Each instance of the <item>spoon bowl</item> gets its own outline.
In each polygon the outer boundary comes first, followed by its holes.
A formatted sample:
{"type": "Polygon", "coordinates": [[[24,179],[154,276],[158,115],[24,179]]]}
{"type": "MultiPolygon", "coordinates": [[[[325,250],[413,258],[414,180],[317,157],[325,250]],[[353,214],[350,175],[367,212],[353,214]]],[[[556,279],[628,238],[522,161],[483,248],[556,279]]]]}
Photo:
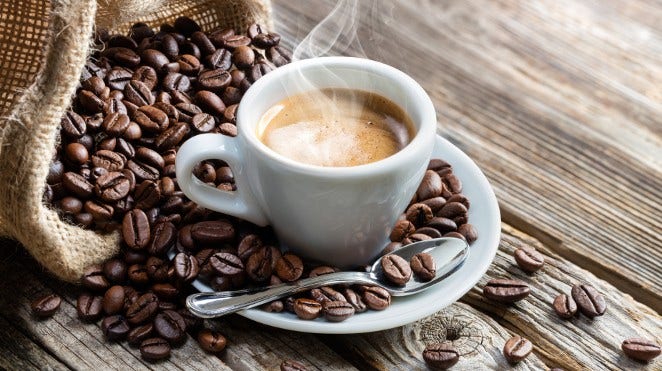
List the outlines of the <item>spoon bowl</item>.
{"type": "Polygon", "coordinates": [[[384,288],[393,296],[405,296],[415,294],[425,290],[446,278],[462,266],[469,254],[469,247],[465,240],[455,238],[446,237],[416,242],[405,246],[376,260],[371,267],[369,272],[337,272],[277,285],[264,287],[252,288],[241,290],[191,294],[186,301],[187,308],[195,315],[204,318],[212,318],[221,316],[257,306],[313,288],[338,284],[351,284],[374,285],[384,288]],[[381,265],[383,257],[391,254],[399,256],[409,262],[413,256],[422,252],[430,254],[433,258],[437,266],[435,277],[428,281],[421,281],[415,275],[403,286],[397,286],[390,283],[384,275],[381,265]]]}

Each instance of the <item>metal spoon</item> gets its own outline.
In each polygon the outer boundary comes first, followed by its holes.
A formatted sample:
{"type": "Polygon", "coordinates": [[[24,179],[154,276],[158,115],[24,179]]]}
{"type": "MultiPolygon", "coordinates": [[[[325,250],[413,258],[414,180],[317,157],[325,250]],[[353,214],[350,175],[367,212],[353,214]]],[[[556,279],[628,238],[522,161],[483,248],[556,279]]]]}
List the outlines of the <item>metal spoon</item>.
{"type": "Polygon", "coordinates": [[[375,285],[384,288],[393,296],[405,296],[417,293],[429,288],[455,272],[465,261],[469,253],[469,247],[465,241],[461,239],[446,237],[417,242],[405,246],[390,254],[398,255],[408,261],[417,253],[424,252],[432,255],[437,266],[435,277],[429,281],[420,281],[415,276],[404,286],[394,286],[384,276],[381,265],[382,256],[374,262],[369,272],[338,272],[267,287],[252,288],[241,290],[191,294],[186,301],[187,308],[195,315],[204,318],[210,318],[217,317],[254,307],[316,287],[339,284],[352,284],[375,285]]]}

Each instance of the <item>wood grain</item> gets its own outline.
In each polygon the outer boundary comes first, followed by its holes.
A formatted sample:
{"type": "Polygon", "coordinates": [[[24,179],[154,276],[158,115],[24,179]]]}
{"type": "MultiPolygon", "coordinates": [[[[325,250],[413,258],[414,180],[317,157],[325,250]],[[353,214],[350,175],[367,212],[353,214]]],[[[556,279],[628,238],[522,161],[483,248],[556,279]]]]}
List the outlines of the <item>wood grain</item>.
{"type": "MultiPolygon", "coordinates": [[[[356,38],[342,37],[329,54],[360,55],[386,62],[411,74],[430,94],[437,108],[440,132],[472,157],[491,180],[504,211],[504,220],[544,241],[557,253],[587,269],[660,312],[662,308],[662,283],[658,266],[662,258],[662,116],[662,34],[660,5],[648,0],[622,1],[465,1],[440,1],[358,2],[356,38]]],[[[305,1],[275,0],[275,12],[278,30],[290,44],[295,44],[333,8],[334,1],[320,1],[311,6],[305,1]]],[[[320,42],[332,42],[330,29],[316,36],[320,42]]]]}

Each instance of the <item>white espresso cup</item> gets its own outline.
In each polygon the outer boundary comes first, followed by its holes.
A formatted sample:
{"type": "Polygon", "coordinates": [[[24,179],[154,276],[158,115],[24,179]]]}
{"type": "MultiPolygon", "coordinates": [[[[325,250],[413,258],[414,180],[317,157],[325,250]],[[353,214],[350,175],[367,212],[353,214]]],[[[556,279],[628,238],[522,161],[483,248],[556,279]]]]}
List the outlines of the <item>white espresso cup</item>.
{"type": "Polygon", "coordinates": [[[179,149],[176,159],[176,174],[179,185],[187,197],[204,207],[249,221],[260,226],[271,225],[284,248],[306,258],[343,268],[366,264],[376,257],[388,242],[388,237],[395,222],[411,200],[425,172],[433,149],[436,132],[436,115],[432,102],[421,86],[406,74],[390,66],[371,60],[347,57],[324,57],[297,61],[277,69],[256,81],[243,96],[236,115],[237,138],[218,134],[202,134],[187,140],[179,149]],[[323,167],[298,162],[277,153],[259,140],[257,126],[266,110],[288,97],[321,88],[346,88],[374,92],[389,99],[401,107],[414,123],[415,134],[409,144],[391,156],[375,162],[351,167],[323,167]],[[198,162],[212,159],[224,160],[234,173],[237,190],[233,192],[219,190],[200,181],[192,173],[198,162]]]}

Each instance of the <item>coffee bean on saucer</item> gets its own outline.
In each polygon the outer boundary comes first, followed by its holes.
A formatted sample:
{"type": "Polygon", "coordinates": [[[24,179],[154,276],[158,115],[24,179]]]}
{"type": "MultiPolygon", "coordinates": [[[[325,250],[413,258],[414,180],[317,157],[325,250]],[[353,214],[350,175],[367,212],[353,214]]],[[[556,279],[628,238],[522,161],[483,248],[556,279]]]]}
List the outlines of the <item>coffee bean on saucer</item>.
{"type": "Polygon", "coordinates": [[[384,256],[381,260],[381,265],[383,274],[389,281],[398,286],[404,286],[410,279],[412,274],[412,270],[408,262],[400,256],[391,254],[384,256]]]}
{"type": "Polygon", "coordinates": [[[532,343],[527,339],[523,338],[518,335],[515,335],[508,340],[505,344],[503,349],[503,353],[508,362],[512,364],[518,363],[524,359],[530,354],[533,349],[532,343]]]}
{"type": "Polygon", "coordinates": [[[415,232],[415,227],[413,223],[408,220],[399,220],[395,225],[392,230],[390,234],[390,240],[394,242],[399,242],[411,234],[415,232]]]}
{"type": "Polygon", "coordinates": [[[61,302],[61,297],[56,294],[50,294],[39,298],[31,302],[31,308],[34,315],[41,318],[45,318],[50,317],[59,309],[61,302]]]}
{"type": "Polygon", "coordinates": [[[452,367],[454,365],[459,361],[460,355],[458,351],[451,344],[445,343],[437,343],[426,346],[422,354],[424,360],[427,366],[432,370],[445,370],[452,367]]]}
{"type": "Polygon", "coordinates": [[[140,344],[140,349],[141,357],[144,359],[153,361],[165,359],[169,357],[171,352],[171,347],[169,343],[165,339],[158,337],[144,339],[140,344]]]}
{"type": "Polygon", "coordinates": [[[287,253],[277,260],[275,268],[275,272],[279,278],[285,282],[292,282],[300,278],[303,272],[303,263],[301,259],[297,256],[293,254],[287,253]]]}
{"type": "Polygon", "coordinates": [[[335,322],[339,322],[343,321],[355,314],[355,308],[349,303],[345,301],[328,301],[323,304],[323,312],[325,317],[328,321],[335,322]]]}
{"type": "Polygon", "coordinates": [[[623,341],[621,345],[621,348],[626,355],[630,358],[642,362],[648,362],[659,356],[662,350],[660,346],[656,342],[641,338],[630,338],[623,341]]]}
{"type": "Polygon", "coordinates": [[[390,293],[386,290],[380,287],[376,286],[363,286],[362,289],[363,302],[372,310],[384,310],[390,305],[391,301],[391,297],[390,293]]]}
{"type": "Polygon", "coordinates": [[[283,360],[281,364],[280,365],[280,371],[307,371],[307,369],[303,363],[293,360],[283,360]]]}
{"type": "Polygon", "coordinates": [[[197,338],[199,344],[202,349],[208,352],[216,353],[221,351],[225,349],[227,343],[227,339],[221,334],[217,332],[208,329],[204,329],[199,332],[197,338]]]}
{"type": "Polygon", "coordinates": [[[483,289],[483,294],[486,298],[503,303],[513,303],[523,299],[530,294],[530,289],[527,284],[519,280],[501,279],[490,279],[483,289]]]}
{"type": "Polygon", "coordinates": [[[555,311],[559,317],[567,319],[573,317],[577,312],[577,304],[573,298],[565,294],[560,294],[555,298],[553,303],[553,307],[555,311]]]}
{"type": "Polygon", "coordinates": [[[301,319],[308,320],[312,320],[316,318],[321,314],[322,310],[322,305],[318,302],[314,300],[305,298],[299,298],[294,301],[293,309],[296,315],[301,319]]]}
{"type": "Polygon", "coordinates": [[[418,200],[426,200],[434,198],[440,196],[442,189],[442,181],[440,176],[435,172],[431,170],[427,170],[420,185],[419,186],[416,192],[416,196],[418,200]]]}
{"type": "Polygon", "coordinates": [[[435,276],[436,272],[436,265],[434,259],[430,254],[422,252],[417,254],[413,256],[410,262],[411,269],[413,273],[419,280],[424,281],[428,281],[432,280],[435,276]]]}
{"type": "Polygon", "coordinates": [[[219,274],[225,276],[234,276],[240,274],[244,271],[244,266],[239,257],[230,253],[220,252],[216,253],[209,258],[209,262],[214,271],[219,274]]]}
{"type": "Polygon", "coordinates": [[[590,318],[601,316],[606,312],[606,302],[604,296],[597,291],[594,287],[584,284],[573,286],[571,292],[573,298],[577,304],[578,308],[581,312],[583,314],[590,318]]]}
{"type": "Polygon", "coordinates": [[[533,248],[529,247],[520,247],[515,251],[514,255],[517,265],[524,271],[529,273],[533,273],[541,268],[544,264],[544,256],[539,252],[533,248]]]}
{"type": "Polygon", "coordinates": [[[406,219],[411,222],[414,226],[421,227],[431,221],[434,216],[430,207],[424,204],[420,203],[415,203],[408,208],[406,212],[406,219]]]}
{"type": "Polygon", "coordinates": [[[477,232],[475,228],[472,224],[466,223],[460,226],[457,230],[458,233],[462,234],[467,242],[467,243],[471,244],[475,241],[477,240],[478,236],[477,232]]]}

